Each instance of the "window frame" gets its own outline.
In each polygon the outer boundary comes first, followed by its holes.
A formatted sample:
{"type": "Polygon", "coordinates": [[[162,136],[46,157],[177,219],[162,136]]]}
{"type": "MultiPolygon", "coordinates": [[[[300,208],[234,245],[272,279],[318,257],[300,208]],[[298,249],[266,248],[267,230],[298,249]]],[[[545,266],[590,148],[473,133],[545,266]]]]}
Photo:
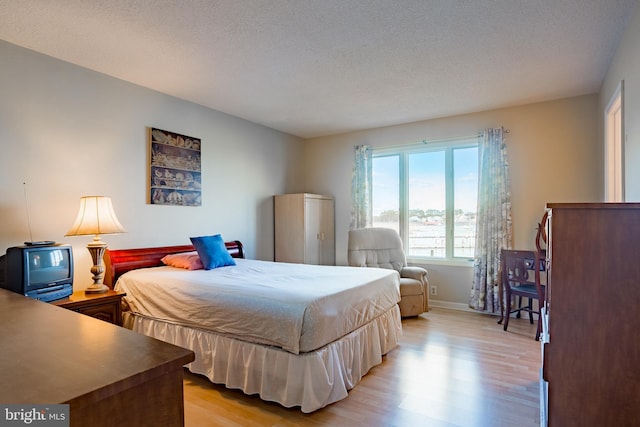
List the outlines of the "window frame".
{"type": "Polygon", "coordinates": [[[624,148],[625,132],[624,109],[624,80],[622,80],[617,87],[605,110],[605,129],[604,170],[605,202],[625,202],[625,173],[624,148]]]}
{"type": "Polygon", "coordinates": [[[407,249],[406,253],[407,259],[415,263],[430,264],[462,265],[467,266],[473,262],[473,257],[454,257],[454,230],[455,195],[454,180],[455,176],[454,165],[454,150],[474,147],[479,149],[479,141],[476,135],[472,137],[460,138],[415,144],[408,146],[401,146],[381,148],[374,148],[372,152],[372,159],[383,157],[398,156],[398,177],[399,187],[398,192],[400,200],[398,201],[399,215],[399,233],[404,247],[408,249],[409,221],[409,156],[414,154],[445,151],[445,160],[445,257],[435,257],[411,255],[407,249]]]}

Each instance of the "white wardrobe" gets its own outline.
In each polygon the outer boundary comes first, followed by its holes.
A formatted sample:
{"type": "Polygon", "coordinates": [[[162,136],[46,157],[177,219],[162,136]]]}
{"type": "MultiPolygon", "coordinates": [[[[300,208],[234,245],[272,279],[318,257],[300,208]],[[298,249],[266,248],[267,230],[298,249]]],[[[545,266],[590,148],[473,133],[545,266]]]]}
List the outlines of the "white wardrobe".
{"type": "Polygon", "coordinates": [[[275,261],[324,265],[335,265],[334,199],[330,196],[305,193],[274,195],[275,261]]]}

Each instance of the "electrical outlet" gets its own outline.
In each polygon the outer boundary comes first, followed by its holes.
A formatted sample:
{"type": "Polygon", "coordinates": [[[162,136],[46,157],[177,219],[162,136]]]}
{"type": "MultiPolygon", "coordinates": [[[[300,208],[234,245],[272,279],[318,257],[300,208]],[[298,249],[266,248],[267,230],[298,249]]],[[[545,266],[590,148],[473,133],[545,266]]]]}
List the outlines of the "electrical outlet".
{"type": "Polygon", "coordinates": [[[433,285],[431,286],[430,287],[430,294],[435,296],[436,294],[437,296],[437,286],[433,285]]]}

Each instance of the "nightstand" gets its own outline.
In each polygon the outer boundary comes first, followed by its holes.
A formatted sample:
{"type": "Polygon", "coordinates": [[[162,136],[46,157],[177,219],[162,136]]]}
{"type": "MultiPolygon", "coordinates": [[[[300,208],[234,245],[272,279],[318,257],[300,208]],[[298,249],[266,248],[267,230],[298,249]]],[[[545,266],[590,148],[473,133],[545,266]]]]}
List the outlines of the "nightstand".
{"type": "Polygon", "coordinates": [[[52,302],[51,304],[71,310],[111,323],[122,326],[122,321],[121,298],[127,294],[110,290],[105,293],[95,294],[87,294],[83,291],[79,291],[75,292],[67,298],[52,302]]]}

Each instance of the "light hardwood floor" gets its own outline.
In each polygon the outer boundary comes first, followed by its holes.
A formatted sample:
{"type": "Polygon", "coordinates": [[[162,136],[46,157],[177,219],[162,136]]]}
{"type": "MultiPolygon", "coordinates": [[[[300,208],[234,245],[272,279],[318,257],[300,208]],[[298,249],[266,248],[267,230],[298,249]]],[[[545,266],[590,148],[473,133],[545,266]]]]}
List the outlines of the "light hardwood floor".
{"type": "Polygon", "coordinates": [[[462,426],[518,427],[539,426],[539,390],[540,344],[534,340],[536,326],[523,319],[510,319],[509,332],[504,332],[496,317],[480,314],[435,308],[422,316],[403,320],[403,336],[399,346],[386,355],[382,364],[373,368],[349,394],[347,398],[310,414],[303,414],[299,409],[282,407],[209,382],[206,378],[185,372],[184,386],[185,400],[185,423],[187,427],[224,426],[423,426],[445,427],[462,426]]]}

